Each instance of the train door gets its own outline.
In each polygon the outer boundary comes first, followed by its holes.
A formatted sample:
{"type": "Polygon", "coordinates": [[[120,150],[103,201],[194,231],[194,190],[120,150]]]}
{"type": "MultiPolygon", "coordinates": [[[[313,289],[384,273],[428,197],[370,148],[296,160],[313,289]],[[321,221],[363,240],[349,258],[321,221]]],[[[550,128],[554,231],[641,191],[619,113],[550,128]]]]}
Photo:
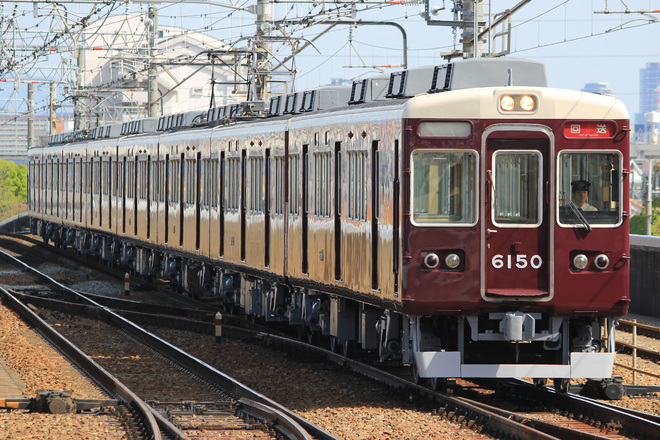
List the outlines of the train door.
{"type": "Polygon", "coordinates": [[[246,257],[246,225],[247,221],[246,217],[247,213],[247,181],[246,177],[247,173],[247,151],[244,147],[241,151],[240,171],[241,169],[240,186],[241,190],[240,213],[240,235],[241,239],[240,246],[240,260],[245,263],[246,257]]]}
{"type": "Polygon", "coordinates": [[[486,207],[484,211],[485,253],[482,292],[484,299],[491,301],[521,300],[540,301],[549,299],[552,295],[552,286],[550,280],[552,255],[550,246],[551,216],[549,176],[551,175],[553,145],[548,135],[541,129],[530,129],[522,131],[518,128],[506,127],[487,132],[485,138],[484,155],[486,207]]]}
{"type": "Polygon", "coordinates": [[[271,157],[270,148],[265,148],[265,155],[264,183],[263,187],[267,190],[265,195],[264,193],[264,267],[270,267],[270,231],[271,226],[270,222],[271,218],[271,198],[273,195],[271,192],[271,157]]]}
{"type": "Polygon", "coordinates": [[[303,210],[302,215],[302,274],[309,274],[308,251],[308,217],[309,213],[308,206],[308,187],[309,183],[308,178],[309,167],[308,156],[308,145],[304,144],[302,148],[302,206],[303,210]]]}

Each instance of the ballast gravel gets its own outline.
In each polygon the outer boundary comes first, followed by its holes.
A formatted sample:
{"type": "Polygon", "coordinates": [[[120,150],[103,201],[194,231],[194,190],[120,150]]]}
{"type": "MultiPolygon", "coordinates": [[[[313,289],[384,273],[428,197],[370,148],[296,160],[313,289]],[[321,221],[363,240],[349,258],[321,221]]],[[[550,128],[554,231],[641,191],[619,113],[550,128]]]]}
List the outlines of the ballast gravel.
{"type": "MultiPolygon", "coordinates": [[[[0,309],[0,354],[7,366],[18,373],[24,385],[23,398],[35,398],[37,389],[74,390],[72,397],[83,399],[103,399],[107,397],[79,373],[75,368],[17,316],[15,312],[2,305],[0,309]]],[[[89,414],[50,414],[32,413],[22,410],[9,410],[0,409],[0,440],[10,439],[35,440],[59,440],[64,438],[77,439],[100,439],[119,440],[128,438],[122,424],[115,416],[108,414],[93,415],[89,414]]]]}

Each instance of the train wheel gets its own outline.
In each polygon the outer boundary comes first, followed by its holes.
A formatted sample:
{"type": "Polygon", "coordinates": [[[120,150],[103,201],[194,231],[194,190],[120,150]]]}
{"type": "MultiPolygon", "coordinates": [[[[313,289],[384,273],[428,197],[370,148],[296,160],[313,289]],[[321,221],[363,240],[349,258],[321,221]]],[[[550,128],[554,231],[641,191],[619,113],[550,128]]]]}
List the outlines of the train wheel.
{"type": "Polygon", "coordinates": [[[424,379],[419,376],[419,372],[417,366],[415,365],[413,365],[412,378],[413,382],[418,385],[421,385],[421,383],[424,379]]]}
{"type": "Polygon", "coordinates": [[[338,348],[338,341],[337,337],[333,336],[330,336],[330,351],[334,353],[336,353],[338,348]]]}
{"type": "Polygon", "coordinates": [[[556,392],[562,394],[566,394],[568,393],[569,381],[568,379],[561,378],[558,378],[554,379],[554,387],[556,392]]]}
{"type": "Polygon", "coordinates": [[[448,381],[448,378],[439,378],[435,377],[431,379],[431,388],[435,391],[447,392],[448,381]]]}
{"type": "Polygon", "coordinates": [[[341,342],[340,340],[341,350],[341,354],[345,357],[352,357],[354,350],[354,345],[353,341],[343,340],[341,342]]]}
{"type": "Polygon", "coordinates": [[[538,388],[541,388],[548,384],[548,379],[546,378],[534,378],[533,381],[534,385],[538,388]]]}

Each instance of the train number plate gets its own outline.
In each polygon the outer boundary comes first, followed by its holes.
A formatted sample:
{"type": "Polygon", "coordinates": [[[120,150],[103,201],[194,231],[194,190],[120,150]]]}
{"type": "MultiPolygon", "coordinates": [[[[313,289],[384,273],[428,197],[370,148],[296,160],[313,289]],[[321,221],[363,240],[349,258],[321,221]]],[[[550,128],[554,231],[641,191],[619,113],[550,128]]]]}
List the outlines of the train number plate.
{"type": "Polygon", "coordinates": [[[521,269],[525,269],[528,267],[537,270],[542,267],[542,258],[538,255],[529,256],[525,254],[509,255],[504,255],[498,254],[493,256],[491,263],[495,269],[515,269],[513,268],[521,269]]]}

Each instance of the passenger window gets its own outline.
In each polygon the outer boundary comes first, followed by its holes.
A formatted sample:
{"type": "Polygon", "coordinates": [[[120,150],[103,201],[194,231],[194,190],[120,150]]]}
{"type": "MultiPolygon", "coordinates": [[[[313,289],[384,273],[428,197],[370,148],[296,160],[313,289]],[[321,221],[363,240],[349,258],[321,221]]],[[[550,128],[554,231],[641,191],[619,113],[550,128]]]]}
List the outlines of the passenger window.
{"type": "Polygon", "coordinates": [[[605,225],[614,226],[620,224],[622,212],[621,156],[619,152],[561,152],[558,159],[558,181],[557,186],[559,223],[564,226],[589,228],[594,225],[605,225]]]}
{"type": "Polygon", "coordinates": [[[412,223],[419,226],[436,226],[475,225],[477,217],[477,208],[476,192],[477,182],[476,167],[477,157],[474,151],[415,150],[412,154],[412,223]]]}

